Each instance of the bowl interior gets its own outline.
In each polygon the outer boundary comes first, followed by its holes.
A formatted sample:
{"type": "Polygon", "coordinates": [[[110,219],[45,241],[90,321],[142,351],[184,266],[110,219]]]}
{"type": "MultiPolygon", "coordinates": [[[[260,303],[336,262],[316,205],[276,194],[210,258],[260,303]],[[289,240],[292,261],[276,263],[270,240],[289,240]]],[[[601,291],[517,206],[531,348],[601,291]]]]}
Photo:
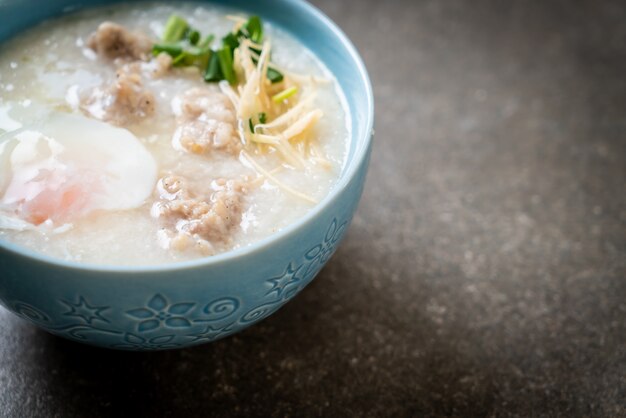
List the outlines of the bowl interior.
{"type": "MultiPolygon", "coordinates": [[[[339,180],[326,198],[297,222],[262,240],[242,248],[207,258],[157,266],[109,266],[82,264],[61,260],[36,253],[28,249],[0,240],[0,247],[40,261],[63,265],[70,268],[137,272],[155,269],[159,270],[196,267],[201,264],[217,263],[253,252],[282,236],[293,234],[304,224],[311,221],[322,209],[341,194],[367,155],[371,139],[373,120],[373,98],[371,86],[365,67],[354,46],[335,24],[317,9],[304,1],[282,0],[266,0],[262,2],[250,0],[210,1],[196,3],[214,3],[257,15],[288,32],[318,56],[336,77],[344,94],[349,110],[352,135],[345,164],[339,180]]],[[[120,0],[0,0],[0,16],[8,17],[0,27],[0,43],[22,31],[47,19],[87,8],[120,3],[120,0]]]]}

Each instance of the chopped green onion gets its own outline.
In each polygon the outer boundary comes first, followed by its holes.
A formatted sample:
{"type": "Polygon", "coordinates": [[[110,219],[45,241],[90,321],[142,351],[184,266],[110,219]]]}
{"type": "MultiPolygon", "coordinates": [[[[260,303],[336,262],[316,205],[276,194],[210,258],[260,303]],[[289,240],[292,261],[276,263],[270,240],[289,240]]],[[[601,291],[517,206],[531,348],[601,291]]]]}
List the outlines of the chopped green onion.
{"type": "Polygon", "coordinates": [[[231,50],[232,51],[238,47],[239,47],[239,40],[235,34],[231,33],[230,33],[221,39],[224,46],[228,46],[231,50]]]}
{"type": "Polygon", "coordinates": [[[273,96],[272,95],[272,99],[275,103],[279,103],[291,97],[296,94],[298,90],[297,87],[293,86],[289,88],[273,96]]]}
{"type": "Polygon", "coordinates": [[[201,35],[199,34],[201,33],[196,30],[192,30],[188,32],[187,38],[191,45],[197,45],[200,40],[201,35]]]}
{"type": "Polygon", "coordinates": [[[210,46],[210,45],[214,39],[214,35],[212,34],[211,34],[207,36],[198,44],[198,47],[202,48],[206,48],[210,46]]]}
{"type": "Polygon", "coordinates": [[[179,16],[175,15],[171,15],[166,24],[163,34],[162,39],[166,42],[176,42],[181,40],[184,38],[189,26],[186,20],[179,16]]]}
{"type": "Polygon", "coordinates": [[[154,44],[152,50],[152,54],[155,56],[159,55],[161,52],[165,52],[174,58],[178,56],[183,52],[183,48],[180,45],[168,43],[162,43],[158,44],[154,44]]]}
{"type": "Polygon", "coordinates": [[[267,73],[267,77],[271,82],[273,84],[277,83],[282,81],[284,77],[283,74],[276,70],[272,68],[268,68],[267,73]]]}
{"type": "Polygon", "coordinates": [[[207,55],[212,51],[208,48],[194,47],[190,47],[189,49],[185,51],[188,55],[195,57],[199,57],[207,55]]]}
{"type": "MultiPolygon", "coordinates": [[[[262,124],[266,123],[266,113],[264,112],[260,112],[258,115],[258,120],[260,124],[262,124]]],[[[249,118],[248,120],[249,124],[249,128],[251,132],[251,133],[255,133],[254,129],[256,125],[255,123],[254,125],[252,118],[249,118]]]]}
{"type": "Polygon", "coordinates": [[[184,52],[180,54],[173,59],[172,64],[174,66],[178,66],[185,65],[186,63],[187,56],[184,52]]]}
{"type": "Polygon", "coordinates": [[[193,65],[197,66],[201,71],[207,68],[209,60],[213,53],[211,50],[208,50],[208,54],[200,56],[195,58],[194,63],[193,65]]]}
{"type": "Polygon", "coordinates": [[[224,45],[217,53],[219,57],[219,61],[221,70],[224,77],[230,84],[235,84],[237,80],[236,77],[233,66],[233,53],[228,45],[224,45]]]}
{"type": "MultiPolygon", "coordinates": [[[[251,16],[240,28],[236,33],[231,32],[222,38],[222,48],[216,51],[211,51],[210,46],[214,39],[214,35],[209,35],[203,38],[198,30],[191,28],[185,19],[175,14],[170,16],[165,26],[162,37],[163,42],[153,45],[152,53],[156,56],[160,53],[165,52],[173,57],[173,66],[195,66],[204,71],[204,79],[208,82],[217,82],[225,79],[231,84],[235,84],[237,80],[237,75],[235,71],[233,62],[235,49],[239,48],[241,39],[246,38],[257,44],[263,43],[263,24],[259,16],[251,16]]],[[[284,78],[283,74],[270,67],[267,71],[267,78],[273,83],[281,82],[284,78]]],[[[276,96],[279,101],[289,97],[296,92],[283,91],[276,96]],[[285,94],[289,94],[281,99],[285,94]]],[[[266,117],[265,113],[259,113],[259,123],[265,123],[266,117]]],[[[249,48],[259,56],[263,52],[257,48],[249,48]]],[[[258,59],[253,58],[254,63],[258,64],[258,59]]]]}
{"type": "Polygon", "coordinates": [[[258,16],[253,16],[248,19],[248,21],[243,25],[242,29],[246,32],[240,31],[240,32],[255,43],[260,44],[263,40],[263,28],[261,20],[258,16]]]}
{"type": "Polygon", "coordinates": [[[218,53],[212,52],[209,57],[207,67],[204,76],[205,82],[216,82],[220,81],[224,79],[221,69],[220,63],[220,59],[218,53]]]}
{"type": "Polygon", "coordinates": [[[205,68],[208,62],[209,57],[212,52],[209,48],[190,47],[189,49],[182,51],[182,53],[175,58],[172,65],[179,65],[190,66],[197,65],[201,70],[205,68]]]}

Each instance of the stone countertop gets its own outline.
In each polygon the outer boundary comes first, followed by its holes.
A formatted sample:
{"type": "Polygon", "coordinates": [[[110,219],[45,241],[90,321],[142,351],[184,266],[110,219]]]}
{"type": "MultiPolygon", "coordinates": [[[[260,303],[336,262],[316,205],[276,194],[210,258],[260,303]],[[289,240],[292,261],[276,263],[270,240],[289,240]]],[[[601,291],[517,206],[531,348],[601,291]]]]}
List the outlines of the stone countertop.
{"type": "Polygon", "coordinates": [[[522,416],[611,417],[626,416],[626,22],[626,3],[618,1],[501,1],[492,0],[348,1],[318,0],[317,4],[349,34],[361,52],[370,71],[376,95],[376,142],[366,189],[359,211],[340,249],[317,278],[303,293],[272,317],[242,333],[215,343],[187,350],[141,354],[91,348],[50,336],[0,309],[0,417],[231,416],[522,416]]]}

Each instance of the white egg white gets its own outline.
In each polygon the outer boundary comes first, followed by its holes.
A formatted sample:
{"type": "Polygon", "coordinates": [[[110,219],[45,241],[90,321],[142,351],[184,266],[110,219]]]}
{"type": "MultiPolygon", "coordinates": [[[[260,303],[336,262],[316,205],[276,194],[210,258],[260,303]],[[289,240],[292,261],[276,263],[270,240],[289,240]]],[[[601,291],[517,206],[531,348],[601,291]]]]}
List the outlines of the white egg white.
{"type": "Polygon", "coordinates": [[[0,135],[0,217],[0,228],[25,229],[24,221],[37,224],[44,223],[70,223],[89,213],[98,210],[126,210],[141,206],[153,191],[157,176],[157,167],[153,156],[131,132],[81,115],[52,112],[35,122],[19,121],[20,128],[0,135]]]}

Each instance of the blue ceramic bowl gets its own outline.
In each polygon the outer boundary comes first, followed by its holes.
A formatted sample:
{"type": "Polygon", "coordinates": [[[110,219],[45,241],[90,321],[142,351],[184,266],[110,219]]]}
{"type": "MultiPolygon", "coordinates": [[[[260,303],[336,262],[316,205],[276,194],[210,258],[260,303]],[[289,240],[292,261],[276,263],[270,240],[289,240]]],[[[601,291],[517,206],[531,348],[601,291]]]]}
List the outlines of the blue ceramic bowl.
{"type": "MultiPolygon", "coordinates": [[[[94,266],[57,260],[5,242],[0,242],[0,303],[14,313],[54,334],[97,346],[133,350],[155,350],[185,347],[212,341],[237,332],[269,316],[290,300],[312,280],[336,250],[350,223],[362,192],[370,154],[373,117],[373,97],[366,69],[352,44],[333,22],[316,9],[303,1],[278,0],[258,1],[230,0],[227,5],[249,13],[254,13],[288,31],[314,52],[336,76],[346,96],[351,114],[352,134],[347,161],[337,185],[321,203],[299,221],[271,237],[244,248],[209,258],[164,266],[144,267],[94,266]]],[[[45,19],[82,8],[112,3],[105,0],[0,0],[0,42],[45,19]]]]}

